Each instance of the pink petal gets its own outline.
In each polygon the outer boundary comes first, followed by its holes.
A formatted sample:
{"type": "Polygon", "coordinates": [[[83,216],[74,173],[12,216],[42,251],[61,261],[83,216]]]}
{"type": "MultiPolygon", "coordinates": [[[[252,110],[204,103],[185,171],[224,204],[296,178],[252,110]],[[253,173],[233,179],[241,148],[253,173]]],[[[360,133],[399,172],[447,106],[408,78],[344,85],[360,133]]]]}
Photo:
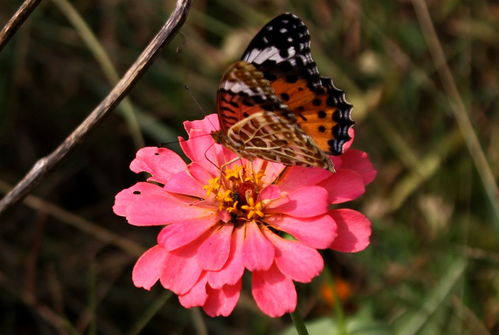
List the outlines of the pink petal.
{"type": "Polygon", "coordinates": [[[348,135],[352,138],[350,140],[346,142],[343,146],[343,153],[347,152],[353,143],[355,137],[355,133],[354,128],[350,128],[348,131],[348,135]]]}
{"type": "Polygon", "coordinates": [[[182,295],[188,292],[196,283],[202,272],[195,257],[199,243],[195,242],[189,245],[171,252],[167,260],[164,265],[160,278],[161,285],[167,289],[169,289],[179,295],[182,295]]]}
{"type": "MultiPolygon", "coordinates": [[[[180,144],[184,152],[192,161],[201,165],[212,175],[220,175],[220,170],[224,164],[229,162],[237,156],[229,150],[221,145],[215,143],[211,135],[199,130],[193,129],[190,133],[190,139],[186,141],[181,141],[180,144]]],[[[180,137],[179,140],[183,140],[180,137]]]]}
{"type": "Polygon", "coordinates": [[[274,247],[266,238],[262,233],[256,223],[253,220],[245,225],[246,230],[242,253],[245,267],[251,271],[262,270],[267,270],[272,265],[274,258],[274,247]]]}
{"type": "Polygon", "coordinates": [[[228,225],[217,226],[212,232],[202,243],[198,250],[196,257],[201,268],[205,270],[218,271],[224,266],[228,258],[230,251],[231,236],[233,229],[233,224],[226,224],[228,225]]]}
{"type": "MultiPolygon", "coordinates": [[[[193,178],[194,178],[202,185],[207,185],[210,179],[211,179],[216,176],[211,174],[209,170],[206,169],[201,165],[197,163],[193,163],[189,164],[188,169],[193,178]]],[[[217,176],[220,174],[217,170],[217,176]]],[[[203,197],[204,199],[204,195],[203,193],[203,197]]]]}
{"type": "Polygon", "coordinates": [[[240,279],[235,285],[226,285],[219,289],[215,289],[208,287],[208,298],[205,303],[203,307],[204,311],[211,317],[222,316],[229,316],[232,312],[236,305],[239,300],[242,282],[240,279]]]}
{"type": "Polygon", "coordinates": [[[328,194],[325,188],[317,186],[310,186],[308,187],[303,187],[294,191],[289,193],[288,197],[289,201],[283,205],[276,206],[274,208],[272,203],[267,209],[268,212],[275,213],[279,213],[297,217],[312,217],[324,214],[327,212],[328,204],[328,194]]]}
{"type": "Polygon", "coordinates": [[[327,214],[311,218],[296,218],[284,215],[269,223],[278,229],[288,233],[304,244],[310,247],[320,249],[328,248],[336,236],[336,222],[327,214]]]}
{"type": "Polygon", "coordinates": [[[164,227],[158,235],[157,239],[157,243],[163,246],[166,250],[171,251],[188,244],[195,240],[217,223],[217,217],[213,215],[211,216],[178,222],[164,227]]]}
{"type": "Polygon", "coordinates": [[[338,209],[336,210],[331,210],[330,214],[337,224],[337,236],[330,247],[331,249],[343,252],[357,252],[363,250],[369,245],[370,241],[369,241],[371,233],[371,222],[362,213],[349,209],[338,209]]]}
{"type": "Polygon", "coordinates": [[[143,226],[154,225],[165,225],[171,223],[175,223],[183,221],[204,218],[215,214],[215,209],[203,208],[192,205],[196,200],[175,195],[165,191],[161,194],[152,194],[148,193],[138,194],[132,194],[136,197],[134,202],[130,203],[126,211],[126,216],[129,223],[133,225],[143,226]]]}
{"type": "Polygon", "coordinates": [[[147,290],[150,290],[152,286],[156,283],[159,278],[164,264],[168,256],[168,252],[160,246],[156,245],[145,252],[136,262],[132,272],[132,278],[133,282],[136,287],[142,287],[147,290]]]}
{"type": "Polygon", "coordinates": [[[333,163],[334,166],[336,170],[337,170],[341,169],[342,163],[342,156],[337,156],[329,155],[329,157],[333,163]]]}
{"type": "Polygon", "coordinates": [[[213,113],[206,116],[201,120],[185,121],[183,124],[185,129],[188,134],[190,134],[191,130],[194,129],[199,130],[203,130],[208,134],[219,129],[220,127],[218,119],[218,115],[215,113],[213,113]]]}
{"type": "Polygon", "coordinates": [[[243,252],[242,254],[245,230],[243,226],[235,229],[234,233],[232,235],[230,253],[227,261],[224,267],[219,271],[210,271],[207,275],[209,285],[216,289],[220,288],[224,285],[234,285],[240,280],[244,271],[243,252]]]}
{"type": "Polygon", "coordinates": [[[320,182],[326,179],[332,175],[332,173],[324,169],[320,168],[315,168],[296,166],[292,166],[287,169],[282,180],[278,184],[282,191],[292,191],[299,188],[303,186],[309,186],[316,185],[320,182]]]}
{"type": "Polygon", "coordinates": [[[301,242],[284,239],[273,233],[267,230],[266,233],[267,238],[272,242],[276,250],[275,263],[281,272],[287,277],[299,282],[307,283],[309,282],[322,271],[324,264],[323,260],[319,252],[315,249],[305,246],[301,242]]]}
{"type": "Polygon", "coordinates": [[[370,161],[367,153],[359,150],[351,149],[344,153],[342,156],[343,161],[342,168],[347,169],[353,170],[360,174],[362,177],[365,185],[369,184],[376,178],[377,172],[370,161]]]}
{"type": "Polygon", "coordinates": [[[178,154],[166,148],[150,147],[145,147],[136,152],[136,158],[130,163],[130,168],[134,173],[146,172],[150,173],[152,177],[148,179],[165,184],[172,175],[177,173],[186,169],[186,164],[178,154]]]}
{"type": "Polygon", "coordinates": [[[127,208],[136,201],[138,197],[144,194],[151,194],[160,196],[165,193],[163,189],[159,186],[155,184],[144,182],[139,182],[131,187],[123,190],[118,193],[115,197],[115,202],[113,208],[113,212],[118,215],[123,216],[127,216],[127,208]]]}
{"type": "Polygon", "coordinates": [[[202,275],[195,285],[187,293],[178,296],[179,301],[182,306],[186,308],[189,308],[197,306],[203,306],[207,300],[208,296],[206,289],[206,276],[202,275]]]}
{"type": "Polygon", "coordinates": [[[269,185],[262,190],[259,195],[259,200],[273,200],[277,199],[281,197],[281,192],[280,188],[276,185],[269,185]]]}
{"type": "Polygon", "coordinates": [[[328,179],[320,183],[321,186],[328,190],[329,196],[329,203],[336,204],[353,200],[362,195],[365,191],[364,183],[361,175],[354,171],[350,170],[340,169],[332,176],[328,179]]]}
{"type": "Polygon", "coordinates": [[[286,166],[282,164],[274,162],[264,160],[260,159],[255,159],[250,163],[248,168],[256,172],[263,170],[263,174],[262,179],[264,186],[272,184],[280,175],[286,168],[286,166]]]}
{"type": "Polygon", "coordinates": [[[286,313],[294,311],[296,307],[297,299],[296,291],[292,280],[281,273],[275,265],[274,265],[266,271],[257,271],[253,272],[252,281],[252,294],[259,308],[266,314],[272,317],[279,317],[286,313]]]}
{"type": "Polygon", "coordinates": [[[165,190],[169,192],[174,193],[182,194],[196,197],[201,198],[205,197],[206,192],[203,188],[203,184],[195,179],[185,170],[173,175],[165,186],[165,190]]]}

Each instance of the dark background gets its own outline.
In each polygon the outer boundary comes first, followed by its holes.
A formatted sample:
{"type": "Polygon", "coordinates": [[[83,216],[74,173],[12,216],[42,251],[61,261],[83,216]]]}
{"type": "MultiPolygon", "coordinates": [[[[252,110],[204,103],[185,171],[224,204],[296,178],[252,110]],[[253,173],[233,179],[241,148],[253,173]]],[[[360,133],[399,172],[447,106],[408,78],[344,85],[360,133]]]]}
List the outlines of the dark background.
{"type": "MultiPolygon", "coordinates": [[[[127,168],[138,147],[176,141],[176,135],[184,135],[181,123],[213,112],[217,84],[226,67],[239,58],[251,38],[266,21],[287,10],[298,15],[310,26],[313,53],[322,75],[331,76],[354,106],[353,118],[357,121],[354,148],[367,151],[380,174],[362,198],[344,206],[360,210],[374,222],[370,248],[352,256],[326,251],[327,271],[308,285],[298,285],[300,312],[318,335],[340,329],[330,322],[348,323],[348,334],[495,334],[499,333],[499,226],[497,196],[487,194],[477,171],[491,170],[496,180],[499,173],[498,73],[499,35],[499,3],[491,1],[426,0],[447,64],[435,64],[428,47],[423,21],[415,9],[420,0],[254,1],[196,0],[182,31],[162,53],[129,95],[129,101],[108,116],[72,154],[43,180],[32,196],[0,217],[0,334],[135,334],[141,329],[146,334],[218,334],[277,334],[291,325],[289,316],[271,320],[256,309],[246,282],[240,302],[231,317],[211,319],[197,310],[185,310],[157,284],[150,292],[133,287],[130,271],[142,248],[153,246],[158,228],[135,228],[111,212],[115,193],[141,179],[127,168]],[[459,129],[453,109],[456,98],[463,101],[474,131],[459,129]],[[489,164],[475,164],[465,142],[477,135],[489,164]],[[447,65],[451,71],[460,96],[453,96],[441,79],[441,69],[447,65]],[[342,302],[336,305],[326,293],[331,291],[331,275],[342,302]]],[[[3,194],[27,172],[37,159],[51,152],[86,116],[112,88],[113,71],[95,50],[101,46],[118,74],[123,74],[170,14],[175,1],[107,0],[74,0],[72,5],[91,33],[72,21],[66,0],[46,0],[39,7],[0,54],[0,190],[3,194]],[[87,43],[94,33],[98,44],[87,43]]],[[[0,27],[14,13],[21,1],[0,1],[0,27]]]]}

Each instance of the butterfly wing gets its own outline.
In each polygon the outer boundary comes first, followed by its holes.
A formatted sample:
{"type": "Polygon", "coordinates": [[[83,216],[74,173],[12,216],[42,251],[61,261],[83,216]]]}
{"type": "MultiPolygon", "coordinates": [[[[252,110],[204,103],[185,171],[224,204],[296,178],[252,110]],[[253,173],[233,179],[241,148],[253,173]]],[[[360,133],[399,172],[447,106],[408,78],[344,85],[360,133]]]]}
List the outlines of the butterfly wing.
{"type": "Polygon", "coordinates": [[[290,113],[287,108],[275,94],[268,80],[263,77],[263,73],[256,69],[254,65],[241,61],[231,65],[222,78],[217,94],[217,110],[219,117],[222,132],[225,133],[236,123],[254,113],[265,111],[271,111],[282,114],[290,113]]]}
{"type": "Polygon", "coordinates": [[[296,121],[293,117],[289,118],[278,113],[267,111],[261,111],[252,114],[233,125],[229,130],[227,134],[228,141],[236,148],[244,148],[241,152],[243,157],[250,158],[256,157],[288,165],[295,165],[319,167],[329,170],[334,173],[334,168],[332,163],[328,156],[315,144],[312,138],[296,125],[296,121]]]}
{"type": "Polygon", "coordinates": [[[242,60],[251,64],[262,73],[264,78],[268,80],[275,94],[282,104],[286,104],[289,111],[295,114],[298,124],[304,132],[312,137],[321,150],[336,155],[341,154],[345,143],[350,139],[348,132],[354,123],[350,117],[352,106],[346,102],[344,92],[336,88],[330,78],[320,77],[317,66],[312,57],[310,49],[310,34],[303,21],[293,14],[285,13],[275,18],[262,28],[250,43],[243,55],[242,60]]]}

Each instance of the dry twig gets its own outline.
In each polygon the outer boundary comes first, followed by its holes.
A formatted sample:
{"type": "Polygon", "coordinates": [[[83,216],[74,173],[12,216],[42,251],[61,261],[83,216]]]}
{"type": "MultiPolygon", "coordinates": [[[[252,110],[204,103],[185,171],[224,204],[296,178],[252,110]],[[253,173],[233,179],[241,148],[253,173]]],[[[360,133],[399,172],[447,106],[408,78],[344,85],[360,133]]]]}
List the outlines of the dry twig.
{"type": "Polygon", "coordinates": [[[108,95],[76,129],[49,155],[38,160],[28,173],[24,177],[0,202],[0,214],[31,192],[47,173],[51,171],[69,152],[73,150],[102,119],[110,111],[122,100],[137,81],[145,72],[150,65],[162,46],[169,42],[180,28],[185,20],[191,4],[191,0],[178,0],[175,9],[167,21],[134,63],[108,95]]]}
{"type": "Polygon", "coordinates": [[[16,12],[6,24],[0,32],[0,51],[3,49],[10,39],[20,27],[38,5],[41,0],[25,0],[16,12]]]}

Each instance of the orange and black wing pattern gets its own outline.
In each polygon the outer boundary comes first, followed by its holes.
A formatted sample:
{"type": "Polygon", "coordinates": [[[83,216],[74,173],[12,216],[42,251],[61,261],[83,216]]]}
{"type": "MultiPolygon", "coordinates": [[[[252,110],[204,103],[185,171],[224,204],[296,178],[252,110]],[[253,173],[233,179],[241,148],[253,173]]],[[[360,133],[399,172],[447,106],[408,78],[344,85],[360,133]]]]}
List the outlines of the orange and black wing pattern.
{"type": "Polygon", "coordinates": [[[344,144],[350,139],[348,132],[354,123],[351,118],[351,112],[352,106],[346,102],[344,92],[335,87],[331,79],[320,76],[317,66],[311,55],[310,46],[310,35],[303,21],[293,14],[287,13],[277,17],[264,26],[259,33],[255,36],[242,56],[242,60],[252,65],[263,74],[263,78],[269,81],[274,94],[287,109],[295,115],[297,124],[307,134],[312,137],[317,146],[326,153],[337,155],[342,153],[344,144]]]}
{"type": "Polygon", "coordinates": [[[256,69],[254,65],[241,61],[239,61],[229,67],[222,78],[217,93],[217,111],[219,116],[221,131],[226,134],[229,129],[235,124],[240,121],[255,113],[263,111],[270,111],[283,114],[288,113],[286,105],[282,104],[280,100],[275,94],[270,84],[270,80],[265,79],[262,72],[256,69]]]}

